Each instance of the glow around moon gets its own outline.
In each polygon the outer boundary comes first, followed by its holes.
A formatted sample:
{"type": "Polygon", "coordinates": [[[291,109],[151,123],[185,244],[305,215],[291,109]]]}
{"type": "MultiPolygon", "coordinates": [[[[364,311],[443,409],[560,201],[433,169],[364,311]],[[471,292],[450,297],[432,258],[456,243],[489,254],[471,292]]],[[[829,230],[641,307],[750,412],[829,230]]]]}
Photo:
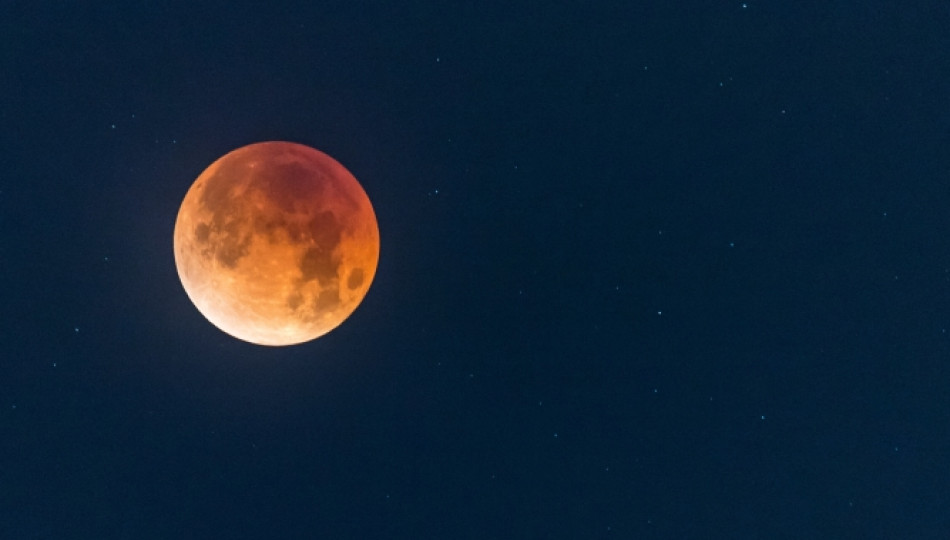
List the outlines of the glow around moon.
{"type": "Polygon", "coordinates": [[[286,142],[263,142],[239,148],[214,161],[194,182],[181,205],[174,231],[174,255],[179,276],[189,298],[209,321],[232,336],[256,344],[277,346],[295,344],[315,339],[340,325],[362,302],[375,275],[379,253],[379,233],[375,214],[367,195],[353,175],[330,156],[307,146],[286,142]]]}

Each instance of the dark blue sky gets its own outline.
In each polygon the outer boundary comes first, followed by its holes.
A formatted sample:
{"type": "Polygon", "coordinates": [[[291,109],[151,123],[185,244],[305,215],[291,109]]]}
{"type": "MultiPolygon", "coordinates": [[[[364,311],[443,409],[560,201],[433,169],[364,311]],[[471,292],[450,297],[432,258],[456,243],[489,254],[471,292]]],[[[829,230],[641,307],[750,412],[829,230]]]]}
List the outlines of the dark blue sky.
{"type": "Polygon", "coordinates": [[[950,526],[950,152],[950,8],[943,2],[750,2],[369,3],[281,2],[274,5],[152,2],[8,2],[0,10],[0,279],[0,538],[724,538],[943,538],[950,526]],[[316,342],[288,348],[265,348],[238,341],[212,327],[191,304],[177,278],[172,252],[174,217],[188,187],[207,165],[233,148],[264,140],[292,140],[327,151],[358,177],[377,210],[382,244],[379,270],[366,301],[344,325],[316,342]]]}

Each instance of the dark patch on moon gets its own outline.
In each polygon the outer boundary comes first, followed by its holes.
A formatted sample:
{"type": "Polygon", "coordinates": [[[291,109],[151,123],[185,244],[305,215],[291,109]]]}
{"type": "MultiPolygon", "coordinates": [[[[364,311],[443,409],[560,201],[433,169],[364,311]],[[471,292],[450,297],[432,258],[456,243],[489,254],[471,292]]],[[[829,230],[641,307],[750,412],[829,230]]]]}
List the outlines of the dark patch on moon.
{"type": "Polygon", "coordinates": [[[363,283],[365,278],[363,268],[354,268],[350,273],[347,280],[347,285],[348,289],[353,290],[358,289],[363,283]]]}
{"type": "Polygon", "coordinates": [[[305,282],[313,280],[317,280],[323,287],[336,278],[339,261],[334,261],[333,252],[321,246],[317,246],[307,249],[302,257],[299,267],[302,275],[302,281],[305,282]]]}
{"type": "Polygon", "coordinates": [[[309,220],[307,226],[311,247],[306,250],[300,262],[300,268],[303,281],[318,280],[321,285],[327,285],[332,280],[336,280],[340,262],[336,250],[340,243],[342,235],[342,227],[332,212],[325,211],[319,213],[309,220]]]}
{"type": "Polygon", "coordinates": [[[318,315],[330,311],[335,311],[341,302],[338,289],[336,288],[322,290],[315,299],[314,306],[314,313],[318,315]]]}
{"type": "Polygon", "coordinates": [[[300,205],[309,206],[313,201],[320,200],[323,196],[328,179],[325,174],[321,174],[298,163],[291,163],[275,167],[268,167],[269,173],[266,177],[260,176],[251,179],[251,183],[269,198],[278,208],[287,213],[293,213],[298,210],[300,205]]]}
{"type": "Polygon", "coordinates": [[[247,231],[247,225],[240,216],[245,214],[239,209],[246,203],[231,191],[231,186],[244,182],[246,177],[254,172],[246,167],[237,167],[226,163],[212,176],[206,180],[200,198],[200,205],[212,215],[210,221],[199,223],[195,229],[195,238],[204,248],[200,251],[204,257],[215,259],[226,268],[235,268],[241,258],[248,254],[253,236],[247,231]]]}
{"type": "Polygon", "coordinates": [[[307,227],[310,237],[315,244],[319,246],[324,246],[331,251],[337,248],[341,240],[343,227],[334,214],[330,211],[324,211],[317,214],[307,222],[307,227]]]}
{"type": "Polygon", "coordinates": [[[220,243],[214,254],[215,258],[223,265],[228,268],[234,268],[238,265],[239,260],[248,254],[251,241],[251,237],[247,236],[240,240],[236,235],[227,235],[220,243]]]}
{"type": "Polygon", "coordinates": [[[287,302],[288,307],[295,312],[304,302],[303,296],[298,292],[294,292],[288,297],[287,302]]]}
{"type": "Polygon", "coordinates": [[[285,231],[290,239],[295,242],[299,241],[300,237],[299,232],[299,228],[292,223],[288,222],[282,215],[269,215],[265,217],[254,216],[254,222],[252,226],[256,234],[264,237],[272,244],[284,241],[277,234],[278,231],[285,231]]]}
{"type": "Polygon", "coordinates": [[[195,228],[195,238],[199,243],[203,244],[207,243],[210,237],[211,228],[209,223],[199,223],[195,228]]]}
{"type": "Polygon", "coordinates": [[[200,252],[205,258],[214,259],[227,268],[235,268],[239,260],[248,253],[251,240],[249,235],[241,234],[238,225],[233,220],[226,223],[223,228],[217,227],[213,223],[199,223],[195,228],[195,237],[197,245],[201,246],[200,252]],[[211,245],[211,236],[213,232],[221,235],[216,245],[211,245]]]}

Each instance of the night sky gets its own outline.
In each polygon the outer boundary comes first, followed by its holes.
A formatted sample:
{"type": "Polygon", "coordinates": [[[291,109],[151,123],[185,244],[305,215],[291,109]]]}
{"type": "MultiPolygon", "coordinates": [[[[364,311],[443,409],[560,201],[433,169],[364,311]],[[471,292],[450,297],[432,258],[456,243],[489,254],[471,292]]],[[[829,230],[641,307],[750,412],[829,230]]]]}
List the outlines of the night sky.
{"type": "Polygon", "coordinates": [[[169,539],[503,539],[658,538],[662,539],[947,538],[950,527],[950,9],[946,1],[704,2],[68,2],[7,0],[0,13],[0,539],[169,539]],[[357,176],[375,206],[381,237],[380,264],[367,298],[342,326],[316,341],[290,347],[263,347],[236,340],[210,324],[187,298],[176,273],[171,238],[179,205],[192,182],[213,160],[240,146],[266,140],[293,140],[329,153],[357,176]]]}

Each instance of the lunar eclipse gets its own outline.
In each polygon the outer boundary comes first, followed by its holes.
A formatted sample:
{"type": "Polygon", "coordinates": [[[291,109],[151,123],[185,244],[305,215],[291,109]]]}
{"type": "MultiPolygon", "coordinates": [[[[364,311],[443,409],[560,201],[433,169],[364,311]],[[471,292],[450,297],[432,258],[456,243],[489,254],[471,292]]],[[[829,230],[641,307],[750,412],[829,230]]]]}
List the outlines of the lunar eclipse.
{"type": "Polygon", "coordinates": [[[379,253],[379,230],[371,202],[356,178],[333,158],[308,146],[287,142],[263,142],[241,147],[219,158],[200,174],[188,191],[178,213],[174,233],[174,253],[177,270],[184,289],[198,310],[215,326],[238,339],[262,345],[279,346],[306,342],[328,333],[349,317],[363,300],[375,276],[379,253]]]}

